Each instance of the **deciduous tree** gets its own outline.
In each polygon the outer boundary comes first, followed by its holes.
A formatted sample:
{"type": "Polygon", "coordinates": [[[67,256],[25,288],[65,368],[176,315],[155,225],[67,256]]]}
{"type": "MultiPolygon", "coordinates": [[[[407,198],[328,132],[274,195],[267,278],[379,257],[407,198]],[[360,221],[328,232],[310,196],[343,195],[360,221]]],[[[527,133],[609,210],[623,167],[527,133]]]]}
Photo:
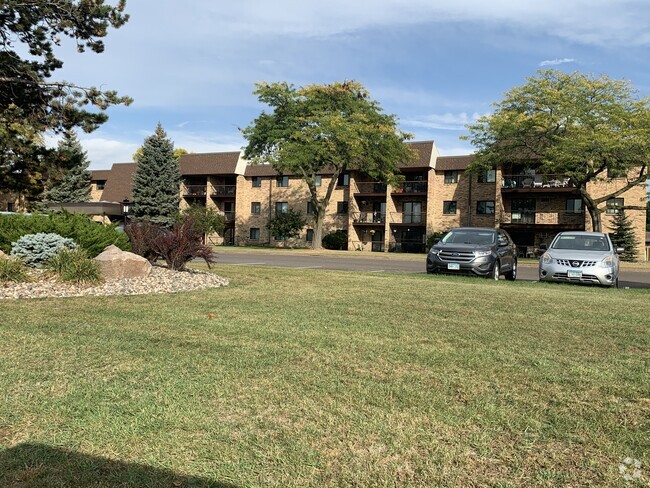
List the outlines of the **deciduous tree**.
{"type": "Polygon", "coordinates": [[[339,176],[344,170],[360,170],[376,181],[395,182],[399,162],[408,162],[416,156],[404,142],[412,136],[397,129],[397,120],[394,115],[384,114],[378,102],[371,99],[367,90],[358,82],[334,82],[329,85],[311,85],[300,88],[284,83],[259,83],[255,92],[260,101],[271,107],[272,113],[263,112],[242,132],[248,143],[244,155],[255,163],[270,163],[279,173],[291,173],[300,177],[307,185],[313,207],[314,239],[314,248],[321,248],[322,225],[329,202],[339,176]],[[324,193],[319,193],[316,185],[317,177],[325,169],[331,172],[332,177],[324,193]]]}
{"type": "MultiPolygon", "coordinates": [[[[566,175],[578,190],[589,213],[595,231],[602,231],[601,218],[607,200],[618,196],[635,186],[644,183],[647,177],[648,154],[650,154],[650,100],[639,97],[628,81],[611,79],[604,75],[597,77],[576,72],[567,74],[554,70],[545,70],[528,79],[526,83],[507,92],[503,100],[495,104],[495,113],[482,117],[474,124],[469,126],[471,143],[478,149],[470,170],[479,171],[512,163],[525,163],[542,173],[566,175]],[[609,174],[626,175],[627,182],[608,194],[595,196],[589,192],[588,183],[607,178],[609,174]]],[[[641,201],[635,208],[644,208],[641,201]]]]}

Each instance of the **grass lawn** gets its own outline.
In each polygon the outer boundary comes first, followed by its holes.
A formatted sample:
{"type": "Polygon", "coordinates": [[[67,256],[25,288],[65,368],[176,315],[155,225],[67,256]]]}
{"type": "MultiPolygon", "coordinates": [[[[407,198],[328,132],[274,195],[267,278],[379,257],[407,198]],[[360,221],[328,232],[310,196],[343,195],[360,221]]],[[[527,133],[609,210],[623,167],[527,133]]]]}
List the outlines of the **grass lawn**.
{"type": "Polygon", "coordinates": [[[641,461],[644,487],[650,477],[650,296],[646,290],[621,290],[424,275],[385,275],[313,270],[288,270],[218,265],[214,271],[232,280],[230,287],[175,295],[0,301],[0,487],[193,486],[495,486],[643,486],[624,481],[618,466],[626,456],[641,461]]]}

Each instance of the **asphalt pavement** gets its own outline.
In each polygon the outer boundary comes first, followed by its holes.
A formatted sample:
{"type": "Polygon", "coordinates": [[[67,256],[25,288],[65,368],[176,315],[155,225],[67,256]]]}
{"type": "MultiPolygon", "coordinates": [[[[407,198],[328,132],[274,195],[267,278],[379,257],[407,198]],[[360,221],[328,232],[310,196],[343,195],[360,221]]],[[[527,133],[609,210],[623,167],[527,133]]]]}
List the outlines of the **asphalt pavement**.
{"type": "MultiPolygon", "coordinates": [[[[320,253],[305,251],[295,252],[279,250],[270,251],[249,249],[244,252],[233,250],[229,248],[217,248],[217,263],[225,265],[240,266],[258,266],[300,269],[320,269],[354,271],[381,273],[411,273],[422,274],[426,273],[425,266],[426,255],[422,255],[420,260],[411,255],[401,259],[399,255],[391,254],[375,253],[357,257],[348,253],[336,256],[336,252],[328,253],[320,253]]],[[[650,268],[622,268],[619,275],[619,286],[633,288],[650,288],[650,268]]],[[[533,263],[521,263],[518,270],[518,280],[529,281],[538,281],[537,266],[533,263]]]]}

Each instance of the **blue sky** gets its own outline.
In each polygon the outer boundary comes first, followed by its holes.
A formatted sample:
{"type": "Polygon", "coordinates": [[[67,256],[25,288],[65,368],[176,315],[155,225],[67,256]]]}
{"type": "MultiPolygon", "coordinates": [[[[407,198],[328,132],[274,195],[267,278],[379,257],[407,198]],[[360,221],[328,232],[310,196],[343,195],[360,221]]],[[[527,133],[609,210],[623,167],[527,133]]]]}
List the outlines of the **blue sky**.
{"type": "Polygon", "coordinates": [[[330,0],[218,1],[126,0],[130,21],[122,28],[108,32],[104,54],[77,54],[72,43],[66,42],[59,53],[66,64],[55,78],[116,90],[136,99],[130,107],[109,108],[109,121],[92,134],[79,134],[94,169],[110,168],[111,163],[130,161],[133,153],[160,121],[175,145],[193,152],[239,150],[245,143],[240,133],[264,108],[252,93],[256,81],[287,81],[298,86],[352,80],[362,82],[387,113],[397,114],[402,129],[413,133],[416,140],[435,140],[442,155],[469,154],[473,147],[459,139],[469,121],[491,111],[491,103],[500,100],[507,89],[521,84],[538,70],[550,67],[569,72],[574,70],[630,80],[642,95],[650,95],[650,2],[646,0],[330,0]]]}

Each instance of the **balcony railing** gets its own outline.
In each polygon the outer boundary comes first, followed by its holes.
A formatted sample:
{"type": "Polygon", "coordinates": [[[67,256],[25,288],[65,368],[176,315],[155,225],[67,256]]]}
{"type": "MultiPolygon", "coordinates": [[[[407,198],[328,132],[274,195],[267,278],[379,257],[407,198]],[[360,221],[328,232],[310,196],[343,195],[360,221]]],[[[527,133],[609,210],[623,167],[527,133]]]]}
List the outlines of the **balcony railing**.
{"type": "Polygon", "coordinates": [[[519,189],[523,188],[532,189],[571,188],[576,187],[571,183],[570,178],[563,175],[543,174],[539,175],[503,175],[501,185],[502,189],[519,189]]]}
{"type": "Polygon", "coordinates": [[[361,251],[369,249],[373,252],[382,252],[385,250],[385,246],[384,242],[372,241],[351,241],[350,249],[357,250],[361,251]]]}
{"type": "Polygon", "coordinates": [[[383,225],[386,221],[386,213],[378,212],[364,211],[352,213],[353,224],[381,224],[383,225]]]}
{"type": "Polygon", "coordinates": [[[416,253],[426,253],[427,251],[426,244],[418,241],[402,240],[393,243],[389,250],[391,252],[416,253]]]}
{"type": "Polygon", "coordinates": [[[233,211],[226,211],[221,213],[224,215],[226,222],[233,222],[235,219],[235,212],[233,211]]]}
{"type": "Polygon", "coordinates": [[[355,193],[364,194],[386,194],[387,189],[387,185],[385,183],[375,182],[355,182],[356,188],[355,193]]]}
{"type": "Polygon", "coordinates": [[[422,225],[426,225],[426,212],[391,212],[390,217],[390,223],[397,224],[405,224],[422,225]]]}
{"type": "Polygon", "coordinates": [[[183,185],[183,196],[206,196],[207,192],[207,185],[183,185]]]}
{"type": "Polygon", "coordinates": [[[236,192],[236,185],[213,185],[212,197],[231,197],[235,196],[236,192]]]}
{"type": "Polygon", "coordinates": [[[578,226],[584,222],[584,213],[552,212],[515,211],[503,214],[501,223],[524,224],[555,225],[571,225],[578,226]]]}
{"type": "Polygon", "coordinates": [[[403,181],[393,188],[392,193],[395,194],[402,194],[423,193],[427,193],[428,183],[424,181],[403,181]]]}

